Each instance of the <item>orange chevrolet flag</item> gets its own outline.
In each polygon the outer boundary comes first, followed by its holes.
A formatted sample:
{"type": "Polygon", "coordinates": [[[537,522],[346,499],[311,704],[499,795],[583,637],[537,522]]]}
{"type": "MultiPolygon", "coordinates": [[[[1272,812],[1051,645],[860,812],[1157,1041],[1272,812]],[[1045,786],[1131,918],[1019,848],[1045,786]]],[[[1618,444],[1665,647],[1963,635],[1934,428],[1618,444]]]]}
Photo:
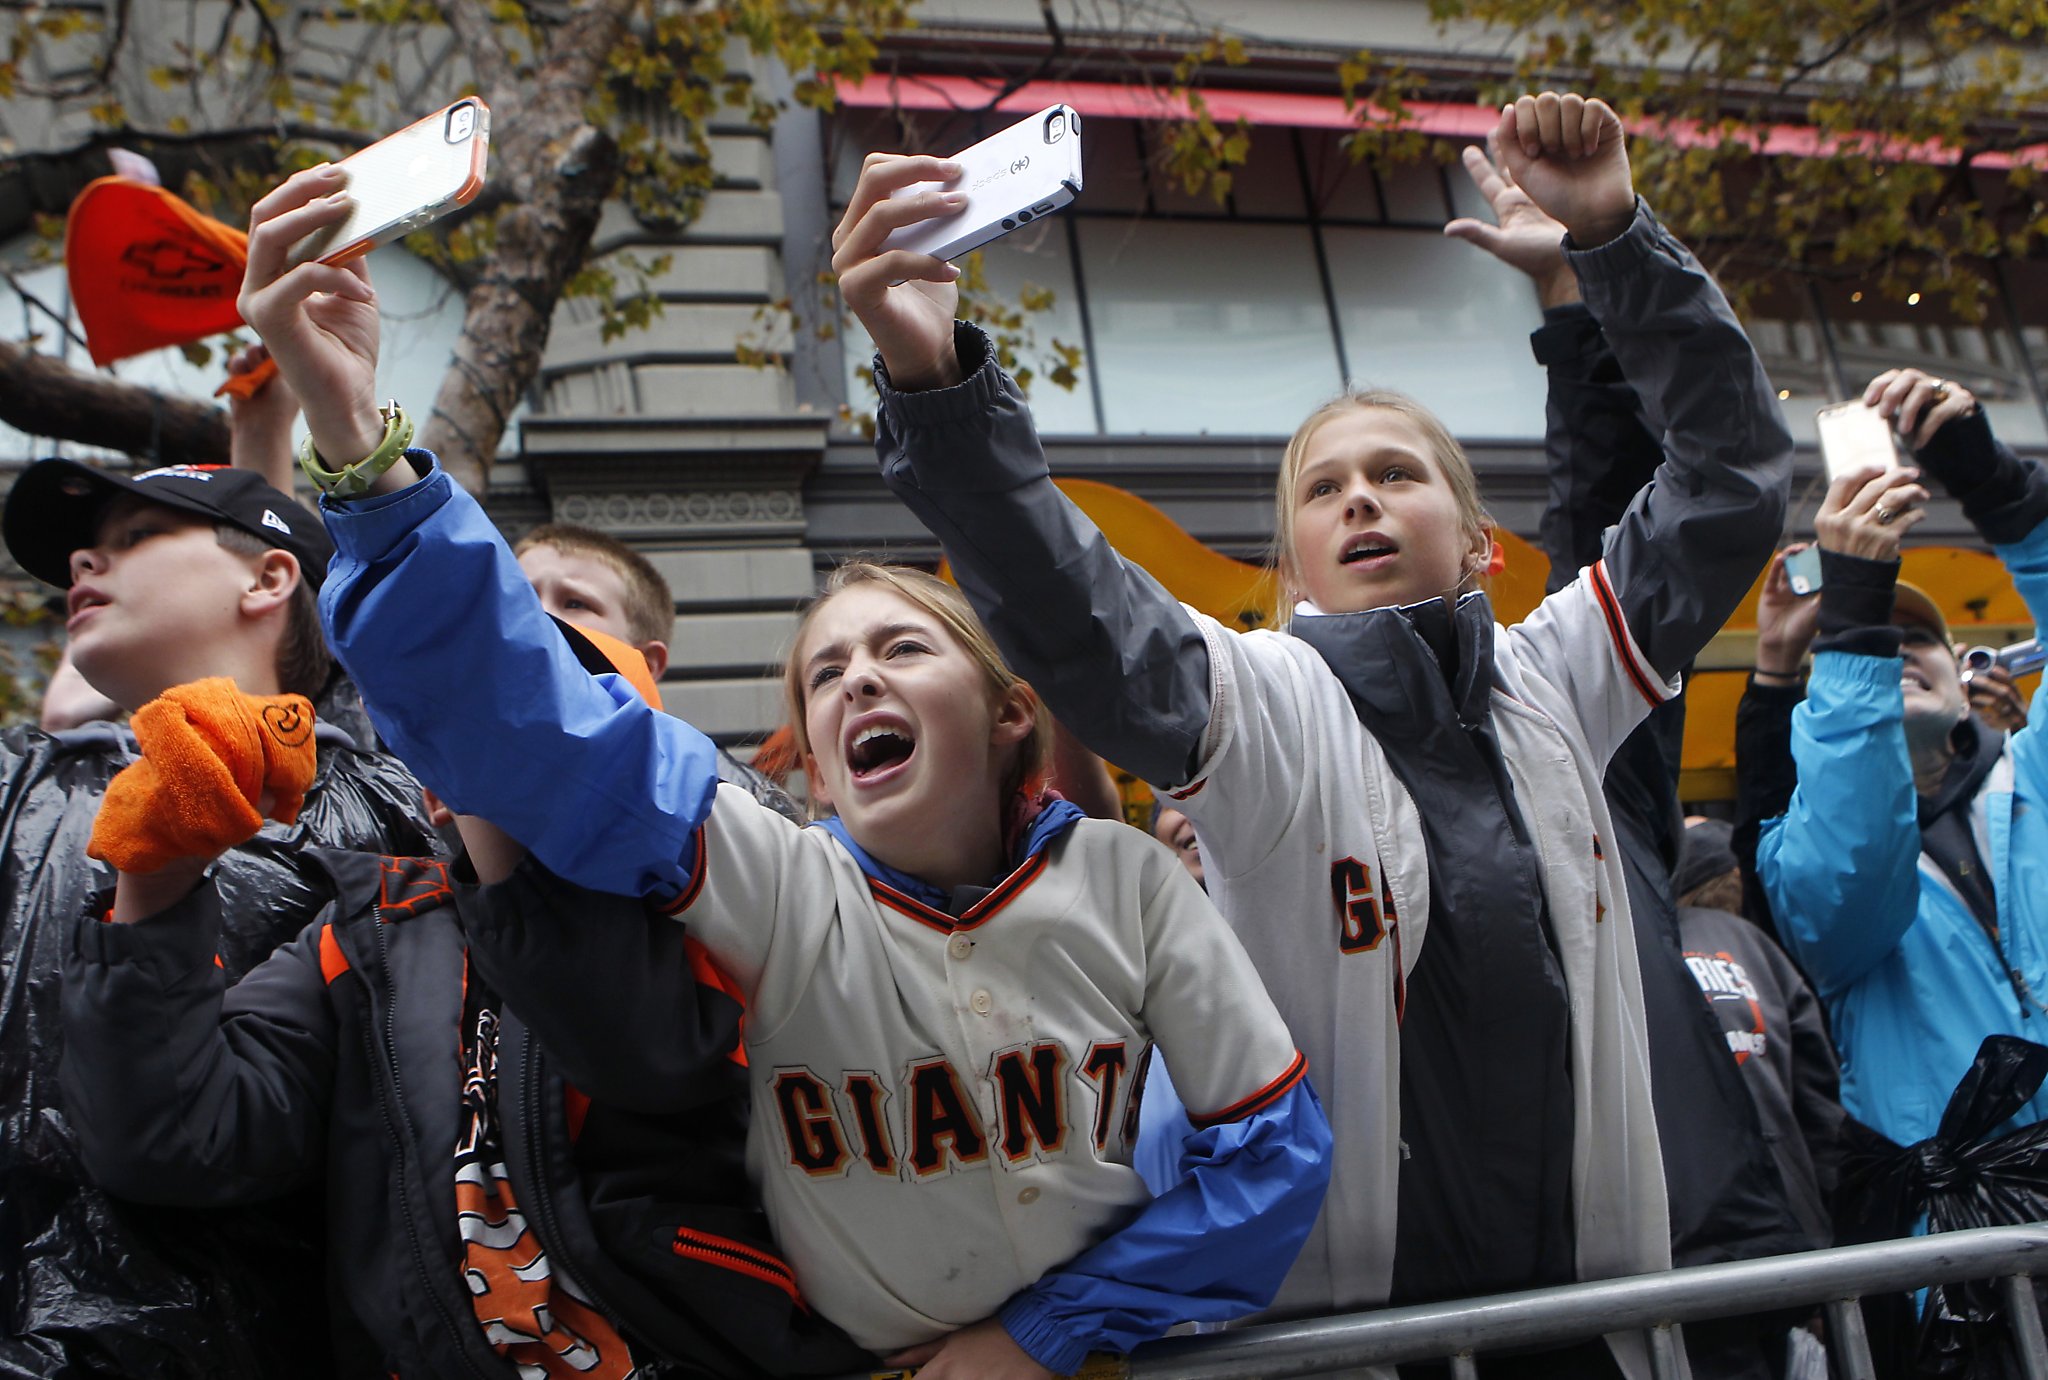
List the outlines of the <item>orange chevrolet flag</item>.
{"type": "MultiPolygon", "coordinates": [[[[204,215],[168,191],[128,176],[106,176],[91,182],[73,202],[67,219],[65,255],[71,293],[94,362],[101,366],[154,349],[197,341],[243,325],[235,305],[246,262],[246,234],[204,215]]],[[[221,390],[246,398],[270,378],[276,367],[267,361],[258,370],[229,379],[221,390]]]]}

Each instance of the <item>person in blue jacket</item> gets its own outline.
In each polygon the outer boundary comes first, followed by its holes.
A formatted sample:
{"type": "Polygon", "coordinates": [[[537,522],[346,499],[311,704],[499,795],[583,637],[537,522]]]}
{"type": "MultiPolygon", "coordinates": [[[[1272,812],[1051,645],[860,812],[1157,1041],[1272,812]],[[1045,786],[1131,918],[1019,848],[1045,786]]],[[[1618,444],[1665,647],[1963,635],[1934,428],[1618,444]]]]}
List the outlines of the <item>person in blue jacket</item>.
{"type": "MultiPolygon", "coordinates": [[[[1896,583],[1900,536],[1918,521],[1926,495],[1909,469],[1845,476],[1832,486],[1816,523],[1823,566],[1818,638],[1806,698],[1793,715],[1791,743],[1799,780],[1787,810],[1763,826],[1756,864],[1781,936],[1828,1006],[1842,1060],[1842,1101],[1851,1114],[1903,1146],[1928,1138],[1985,1036],[2001,1033],[2048,1043],[2048,764],[2038,692],[2030,727],[2006,737],[1981,727],[1969,706],[1945,623],[1924,594],[1896,583]]],[[[1913,368],[1880,374],[1864,394],[1911,444],[1920,469],[1952,494],[2009,571],[2037,624],[2048,607],[2048,470],[1996,442],[1981,408],[1966,390],[1913,368]]],[[[2025,1106],[2014,1124],[2031,1123],[2048,1111],[2048,1092],[2025,1106]]]]}
{"type": "MultiPolygon", "coordinates": [[[[1315,1221],[1328,1177],[1330,1133],[1290,1034],[1225,922],[1172,857],[1121,824],[1090,819],[1044,790],[1051,724],[1035,692],[1008,670],[959,592],[920,572],[857,564],[842,570],[801,622],[784,677],[811,795],[836,817],[806,829],[717,780],[714,747],[698,730],[654,711],[617,678],[587,675],[554,629],[499,533],[426,451],[404,449],[402,414],[372,405],[378,316],[363,266],[285,265],[288,246],[346,212],[332,169],[299,174],[255,207],[241,309],[303,398],[311,437],[301,460],[329,492],[322,505],[340,548],[321,607],[330,638],[388,742],[454,810],[486,817],[559,877],[600,890],[658,898],[738,987],[754,1098],[748,1165],[805,1299],[860,1344],[937,1380],[1038,1380],[1076,1370],[1091,1350],[1124,1351],[1184,1320],[1233,1318],[1269,1303],[1315,1221]],[[1130,1164],[1145,1057],[1154,1038],[1168,1051],[1202,1133],[1188,1141],[1183,1183],[1154,1199],[1130,1164]]],[[[506,1004],[524,1010],[555,973],[512,969],[495,980],[506,1004]]],[[[560,1031],[550,1049],[580,1087],[602,1050],[560,1031]]],[[[513,864],[476,858],[482,881],[513,864]]]]}

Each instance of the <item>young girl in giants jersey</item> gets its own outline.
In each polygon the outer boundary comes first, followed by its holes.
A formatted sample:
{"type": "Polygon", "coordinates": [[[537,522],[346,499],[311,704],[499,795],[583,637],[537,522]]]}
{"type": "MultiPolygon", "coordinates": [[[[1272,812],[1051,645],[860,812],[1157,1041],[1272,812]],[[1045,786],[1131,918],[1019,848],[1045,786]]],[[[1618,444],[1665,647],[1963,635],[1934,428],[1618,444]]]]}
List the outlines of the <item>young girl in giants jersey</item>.
{"type": "MultiPolygon", "coordinates": [[[[1492,543],[1470,463],[1440,421],[1395,393],[1353,393],[1315,412],[1289,442],[1276,489],[1279,565],[1296,604],[1287,631],[1240,633],[1181,606],[1125,561],[1053,486],[1025,404],[980,331],[954,320],[954,269],[882,244],[895,227],[948,214],[962,199],[942,190],[890,195],[958,172],[937,158],[870,155],[834,242],[841,290],[880,348],[878,447],[886,480],[943,543],[961,583],[1005,653],[1088,747],[1151,782],[1196,824],[1209,892],[1242,938],[1318,1076],[1339,1148],[1326,1208],[1279,1301],[1290,1314],[1438,1299],[1650,1270],[1669,1265],[1667,1212],[1649,1092],[1638,970],[1601,782],[1607,758],[1729,614],[1771,552],[1785,505],[1790,443],[1756,356],[1712,280],[1634,196],[1619,121],[1603,103],[1545,93],[1504,109],[1496,134],[1505,162],[1530,198],[1569,229],[1567,249],[1590,306],[1667,447],[1658,479],[1608,539],[1604,558],[1514,628],[1497,627],[1480,584],[1492,543]]],[[[1559,1373],[1596,1374],[1613,1364],[1601,1352],[1546,1361],[1559,1373]]]]}
{"type": "MultiPolygon", "coordinates": [[[[785,673],[811,792],[836,818],[805,829],[717,780],[711,740],[577,664],[484,512],[422,451],[385,469],[364,500],[324,505],[339,545],[322,614],[385,739],[453,808],[489,819],[554,874],[583,886],[658,898],[729,976],[745,1003],[744,1049],[754,1098],[748,1162],[805,1302],[875,1352],[902,1354],[938,1380],[1068,1374],[1094,1349],[1124,1350],[1184,1319],[1223,1319],[1265,1306],[1306,1236],[1327,1182],[1328,1131],[1291,1038],[1230,930],[1171,856],[1124,825],[1088,820],[1041,790],[1048,733],[1039,697],[1008,670],[958,594],[928,576],[864,565],[843,570],[804,618],[785,673]],[[1171,1055],[1182,1098],[1199,1121],[1186,1180],[1154,1199],[1129,1164],[1143,1063],[1154,1038],[1171,1055]]],[[[363,268],[284,267],[285,248],[342,213],[331,174],[301,173],[255,208],[242,310],[304,398],[312,444],[329,468],[376,452],[388,430],[372,402],[377,316],[363,268]]],[[[669,1092],[652,1079],[635,1091],[633,1041],[603,1037],[638,1016],[549,1018],[556,973],[513,957],[487,976],[575,1084],[659,1107],[669,1092]]],[[[535,932],[559,935],[579,917],[533,909],[535,932]]],[[[476,849],[485,879],[510,870],[499,849],[476,849]]]]}

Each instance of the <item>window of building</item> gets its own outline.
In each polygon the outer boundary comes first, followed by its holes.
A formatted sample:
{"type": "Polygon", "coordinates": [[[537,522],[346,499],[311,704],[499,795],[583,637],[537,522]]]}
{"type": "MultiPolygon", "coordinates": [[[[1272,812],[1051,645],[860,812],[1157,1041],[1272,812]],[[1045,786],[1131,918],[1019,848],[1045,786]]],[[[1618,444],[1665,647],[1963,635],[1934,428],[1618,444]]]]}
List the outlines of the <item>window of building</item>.
{"type": "Polygon", "coordinates": [[[1285,435],[1341,385],[1327,305],[1307,225],[1090,218],[1076,222],[1093,338],[1092,362],[1098,371],[1105,431],[1114,434],[1285,435]]]}
{"type": "MultiPolygon", "coordinates": [[[[1055,304],[1036,334],[1082,344],[1084,386],[1067,394],[1040,384],[1032,399],[1047,434],[1285,436],[1318,403],[1347,383],[1395,388],[1419,398],[1465,439],[1531,443],[1543,436],[1545,381],[1526,340],[1542,318],[1533,288],[1519,272],[1440,232],[1451,216],[1489,214],[1460,167],[1427,160],[1382,171],[1351,161],[1341,131],[1260,127],[1224,201],[1182,191],[1162,172],[1155,133],[1129,121],[1093,118],[1086,124],[1085,192],[1053,233],[1014,234],[984,250],[990,285],[1013,294],[1026,281],[1055,290],[1055,304]]],[[[2048,368],[2048,324],[2015,329],[2012,321],[2048,323],[2048,264],[2007,265],[2002,291],[1985,323],[1966,323],[1929,305],[1882,302],[1850,285],[1812,286],[1800,279],[1766,284],[1750,293],[1742,313],[1798,440],[1814,442],[1813,412],[1887,367],[1908,362],[1949,375],[1977,390],[2002,437],[2027,445],[2048,443],[2038,372],[2048,368]]],[[[833,198],[842,205],[866,147],[912,146],[960,148],[997,129],[1001,117],[857,112],[837,117],[833,198]]],[[[872,398],[862,386],[849,393],[860,407],[872,398]]],[[[855,364],[866,360],[864,343],[849,348],[855,364]]]]}
{"type": "Polygon", "coordinates": [[[1772,382],[1777,388],[1782,412],[1795,441],[1809,445],[1817,444],[1816,412],[1842,399],[1843,386],[1839,385],[1816,295],[1804,281],[1777,279],[1758,286],[1746,299],[1742,314],[1746,328],[1772,382]]]}
{"type": "Polygon", "coordinates": [[[1544,428],[1546,379],[1531,353],[1527,334],[1541,324],[1542,313],[1526,275],[1467,245],[1436,232],[1339,228],[1324,230],[1333,293],[1352,382],[1360,386],[1392,388],[1410,394],[1432,410],[1462,439],[1539,438],[1544,428]]]}

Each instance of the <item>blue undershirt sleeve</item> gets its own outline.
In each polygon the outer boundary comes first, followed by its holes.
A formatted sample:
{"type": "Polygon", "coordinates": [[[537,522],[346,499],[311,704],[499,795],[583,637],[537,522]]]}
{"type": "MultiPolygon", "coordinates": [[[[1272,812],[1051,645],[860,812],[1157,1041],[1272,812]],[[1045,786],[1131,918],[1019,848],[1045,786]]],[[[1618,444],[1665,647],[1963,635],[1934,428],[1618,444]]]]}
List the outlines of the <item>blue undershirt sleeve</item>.
{"type": "Polygon", "coordinates": [[[1024,1351],[1056,1374],[1072,1374],[1091,1350],[1125,1353],[1184,1321],[1222,1321],[1246,1315],[1270,1304],[1307,1238],[1321,1208],[1330,1173],[1331,1133],[1318,1099],[1305,1078],[1271,1106],[1245,1119],[1194,1132],[1181,1145],[1178,1180],[1124,1227],[1011,1299],[998,1317],[1024,1351]]]}
{"type": "Polygon", "coordinates": [[[1133,1166],[1155,1196],[1165,1193],[1181,1180],[1183,1143],[1194,1134],[1193,1124],[1174,1086],[1163,1054],[1155,1046],[1149,1054],[1149,1066],[1142,1075],[1144,1093],[1140,1106],[1138,1142],[1133,1150],[1133,1166]]]}

